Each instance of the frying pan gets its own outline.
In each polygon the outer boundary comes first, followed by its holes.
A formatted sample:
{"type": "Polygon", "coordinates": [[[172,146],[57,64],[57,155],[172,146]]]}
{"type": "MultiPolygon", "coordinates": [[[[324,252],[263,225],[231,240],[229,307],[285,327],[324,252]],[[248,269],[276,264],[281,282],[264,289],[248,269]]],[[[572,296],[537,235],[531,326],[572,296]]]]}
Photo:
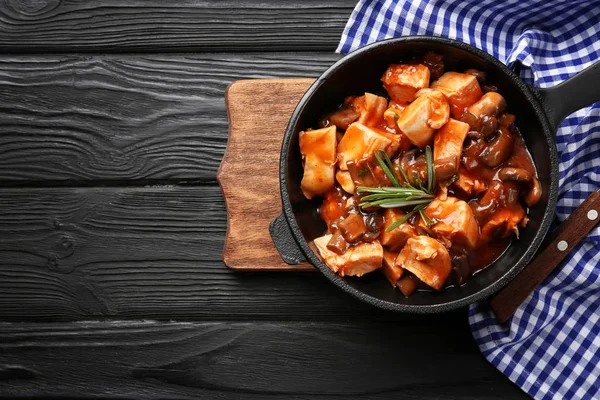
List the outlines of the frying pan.
{"type": "Polygon", "coordinates": [[[375,43],[358,50],[340,60],[321,75],[303,96],[291,117],[283,140],[280,159],[280,183],[283,211],[271,224],[270,231],[273,241],[283,260],[292,265],[308,260],[335,285],[357,298],[380,308],[401,312],[432,313],[447,311],[467,305],[489,296],[503,287],[523,269],[539,248],[551,224],[557,199],[559,173],[555,136],[559,123],[572,112],[600,100],[600,62],[555,87],[541,89],[528,86],[512,71],[494,57],[470,45],[450,39],[425,36],[409,36],[375,43]],[[321,116],[343,102],[345,97],[369,92],[386,96],[380,80],[388,65],[420,56],[429,51],[444,55],[445,70],[463,71],[472,67],[486,72],[488,82],[496,86],[508,103],[508,112],[516,115],[516,121],[536,166],[542,188],[542,198],[529,212],[529,223],[520,232],[520,236],[496,262],[473,275],[466,284],[445,289],[439,292],[419,291],[407,298],[392,287],[382,274],[371,273],[359,278],[338,276],[325,265],[308,245],[310,241],[324,234],[326,227],[318,213],[319,200],[307,200],[299,189],[303,171],[298,141],[300,131],[315,126],[321,116]]]}

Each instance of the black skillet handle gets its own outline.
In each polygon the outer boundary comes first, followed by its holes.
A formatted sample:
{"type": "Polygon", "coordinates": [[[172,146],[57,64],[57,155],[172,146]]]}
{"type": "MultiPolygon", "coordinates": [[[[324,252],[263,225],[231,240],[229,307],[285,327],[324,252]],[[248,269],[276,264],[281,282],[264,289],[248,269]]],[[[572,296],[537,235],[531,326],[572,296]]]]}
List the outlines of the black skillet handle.
{"type": "Polygon", "coordinates": [[[534,88],[534,92],[536,92],[539,97],[552,129],[555,133],[563,119],[575,111],[590,105],[600,100],[600,60],[593,65],[558,85],[550,88],[534,88]]]}
{"type": "Polygon", "coordinates": [[[269,231],[273,242],[281,257],[287,264],[294,265],[300,264],[307,261],[295,240],[283,213],[282,213],[272,221],[269,227],[269,231]]]}

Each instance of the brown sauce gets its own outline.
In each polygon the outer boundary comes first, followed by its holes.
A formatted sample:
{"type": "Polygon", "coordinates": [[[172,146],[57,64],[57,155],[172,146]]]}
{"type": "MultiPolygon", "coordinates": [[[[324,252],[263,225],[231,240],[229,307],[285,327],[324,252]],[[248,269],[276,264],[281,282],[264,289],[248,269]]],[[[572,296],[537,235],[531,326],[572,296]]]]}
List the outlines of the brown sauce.
{"type": "MultiPolygon", "coordinates": [[[[451,197],[467,203],[477,223],[477,239],[474,247],[451,236],[447,237],[435,230],[435,221],[433,227],[425,226],[418,212],[405,222],[412,225],[417,235],[427,235],[439,240],[447,247],[452,261],[452,269],[446,280],[445,286],[462,285],[476,272],[494,263],[507,249],[516,236],[518,229],[526,225],[528,205],[525,200],[537,181],[537,171],[516,124],[514,115],[510,114],[510,104],[504,104],[493,112],[477,117],[467,111],[472,108],[463,107],[460,120],[470,126],[459,158],[458,172],[448,180],[438,183],[434,193],[437,198],[451,197]]],[[[365,195],[361,193],[347,193],[337,183],[334,188],[325,195],[320,211],[321,217],[327,225],[327,233],[334,235],[327,247],[335,253],[341,254],[359,243],[370,242],[381,239],[384,228],[384,209],[375,208],[367,209],[358,206],[365,195]]],[[[427,182],[427,167],[424,149],[411,145],[403,131],[394,122],[398,118],[388,114],[371,127],[381,133],[397,140],[396,149],[388,152],[395,168],[401,167],[411,181],[427,182]]],[[[387,187],[393,184],[372,155],[362,159],[347,162],[347,170],[356,186],[373,187],[387,187]]],[[[343,137],[344,130],[361,117],[361,96],[351,96],[338,109],[324,116],[319,123],[321,127],[336,125],[339,137],[343,137]]],[[[423,60],[414,60],[410,62],[426,65],[431,70],[431,83],[444,74],[443,58],[430,52],[423,60]]],[[[432,290],[406,270],[403,276],[408,278],[397,283],[404,294],[417,290],[432,290]]],[[[498,91],[496,87],[485,81],[485,74],[479,71],[471,70],[464,72],[477,77],[482,93],[498,91]]],[[[401,113],[404,106],[398,104],[392,99],[387,99],[388,108],[386,112],[401,113]]],[[[375,120],[371,111],[369,122],[375,120]]]]}

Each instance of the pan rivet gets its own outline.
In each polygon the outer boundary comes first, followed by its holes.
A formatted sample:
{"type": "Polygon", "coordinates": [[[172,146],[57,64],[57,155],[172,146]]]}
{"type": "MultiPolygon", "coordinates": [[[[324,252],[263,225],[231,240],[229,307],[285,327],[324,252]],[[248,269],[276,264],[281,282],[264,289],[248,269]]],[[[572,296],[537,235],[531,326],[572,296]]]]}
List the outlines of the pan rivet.
{"type": "Polygon", "coordinates": [[[592,221],[597,219],[599,214],[598,215],[598,211],[594,210],[589,210],[587,214],[588,219],[592,221]]]}
{"type": "Polygon", "coordinates": [[[558,242],[557,247],[559,251],[565,251],[568,247],[568,243],[566,241],[562,240],[563,241],[558,242]]]}

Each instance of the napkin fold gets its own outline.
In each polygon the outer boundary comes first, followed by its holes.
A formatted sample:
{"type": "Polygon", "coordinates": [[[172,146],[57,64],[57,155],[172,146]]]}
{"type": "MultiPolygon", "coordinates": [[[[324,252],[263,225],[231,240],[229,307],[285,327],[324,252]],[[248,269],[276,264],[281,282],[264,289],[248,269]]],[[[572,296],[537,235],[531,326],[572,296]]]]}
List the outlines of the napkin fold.
{"type": "MultiPolygon", "coordinates": [[[[600,59],[600,1],[504,0],[360,0],[356,6],[345,28],[337,52],[349,53],[367,44],[388,38],[410,35],[429,35],[446,37],[466,42],[491,54],[511,67],[521,63],[520,75],[527,82],[538,87],[554,86],[600,59]]],[[[600,227],[596,227],[566,258],[521,306],[505,325],[498,324],[487,304],[483,302],[471,306],[468,316],[473,335],[483,354],[490,362],[535,399],[600,399],[600,227]]],[[[560,166],[559,194],[556,215],[561,222],[594,190],[600,188],[600,102],[571,114],[562,123],[556,135],[560,166]]]]}

